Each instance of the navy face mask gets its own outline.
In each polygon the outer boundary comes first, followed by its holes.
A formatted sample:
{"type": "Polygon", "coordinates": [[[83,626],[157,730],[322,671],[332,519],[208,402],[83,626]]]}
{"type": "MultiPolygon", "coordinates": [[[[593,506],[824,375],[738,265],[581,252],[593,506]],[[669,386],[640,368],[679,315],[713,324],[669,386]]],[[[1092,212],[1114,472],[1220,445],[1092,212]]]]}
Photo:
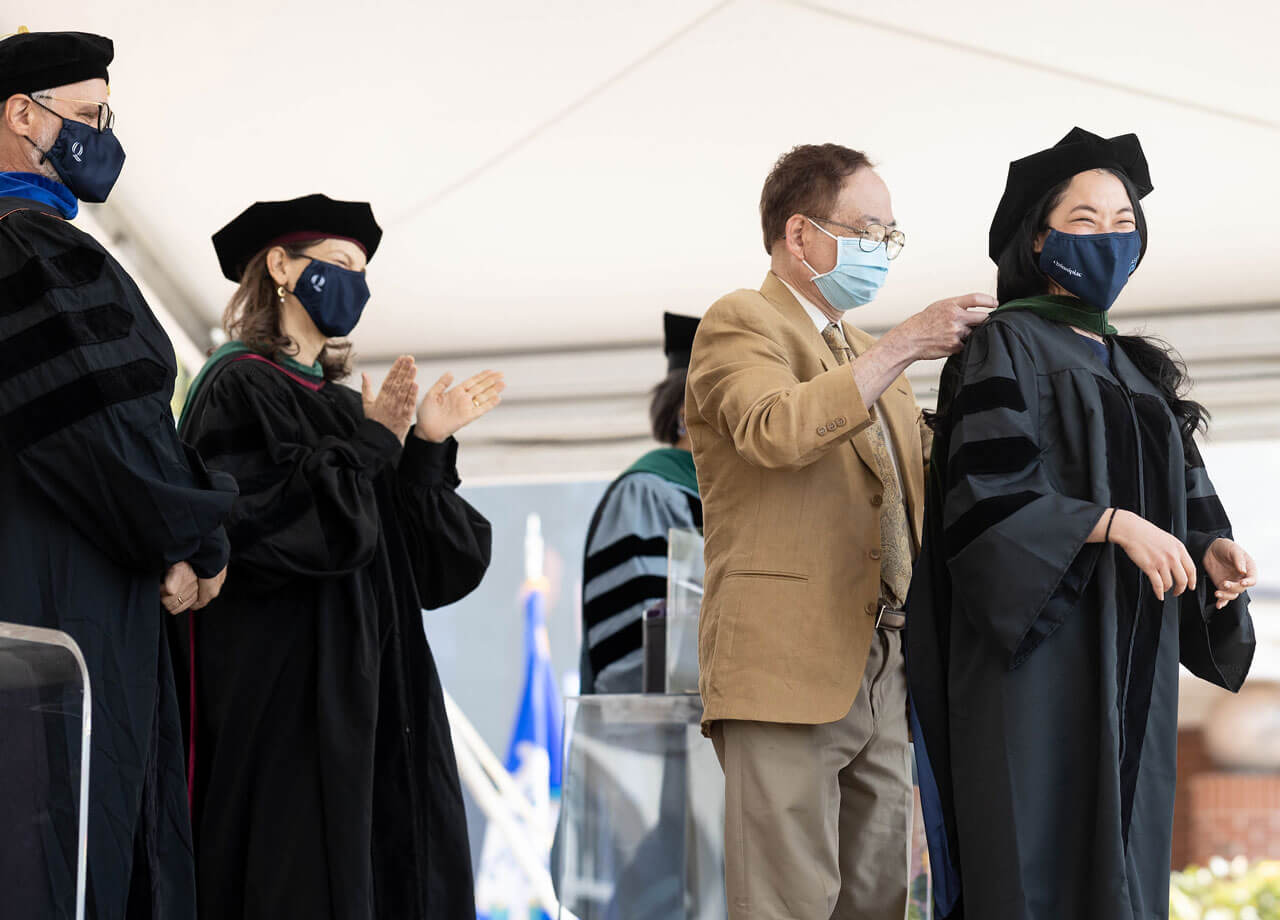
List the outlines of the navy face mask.
{"type": "Polygon", "coordinates": [[[1038,260],[1041,271],[1091,308],[1101,313],[1109,310],[1135,269],[1141,252],[1141,240],[1137,231],[1080,235],[1059,232],[1051,229],[1048,233],[1038,260]]]}
{"type": "Polygon", "coordinates": [[[345,337],[355,328],[370,297],[370,293],[364,273],[345,269],[328,262],[311,259],[303,270],[292,292],[298,299],[319,330],[328,338],[345,337]]]}
{"type": "Polygon", "coordinates": [[[62,126],[51,148],[43,152],[42,160],[51,164],[66,187],[81,201],[99,203],[105,201],[121,172],[125,158],[124,150],[110,128],[100,131],[93,127],[62,116],[37,101],[38,105],[62,119],[62,126]]]}

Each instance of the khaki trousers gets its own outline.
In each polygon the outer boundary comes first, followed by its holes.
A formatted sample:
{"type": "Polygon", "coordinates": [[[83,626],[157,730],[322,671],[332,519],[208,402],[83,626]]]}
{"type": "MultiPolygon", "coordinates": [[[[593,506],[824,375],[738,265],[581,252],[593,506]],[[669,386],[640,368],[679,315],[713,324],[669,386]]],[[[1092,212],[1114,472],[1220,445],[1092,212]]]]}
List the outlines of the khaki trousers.
{"type": "Polygon", "coordinates": [[[719,720],[710,731],[726,780],[725,858],[728,917],[734,920],[901,920],[906,914],[913,800],[908,732],[906,722],[906,682],[900,632],[876,630],[859,694],[847,716],[835,723],[808,725],[719,720]]]}

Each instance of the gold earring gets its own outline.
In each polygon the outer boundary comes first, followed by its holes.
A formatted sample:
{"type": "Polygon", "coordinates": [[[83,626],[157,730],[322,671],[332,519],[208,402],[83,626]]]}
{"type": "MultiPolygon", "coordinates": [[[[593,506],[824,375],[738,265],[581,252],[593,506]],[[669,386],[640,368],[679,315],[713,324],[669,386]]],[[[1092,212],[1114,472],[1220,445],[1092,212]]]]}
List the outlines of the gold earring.
{"type": "Polygon", "coordinates": [[[277,293],[279,300],[283,303],[285,299],[286,292],[282,285],[277,286],[277,293]]]}

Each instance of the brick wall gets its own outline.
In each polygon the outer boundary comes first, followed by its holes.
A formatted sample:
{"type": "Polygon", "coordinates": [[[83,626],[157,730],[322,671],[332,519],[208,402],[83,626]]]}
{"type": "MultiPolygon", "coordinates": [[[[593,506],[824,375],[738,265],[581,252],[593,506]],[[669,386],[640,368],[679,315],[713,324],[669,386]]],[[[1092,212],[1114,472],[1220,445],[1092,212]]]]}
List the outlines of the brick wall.
{"type": "Polygon", "coordinates": [[[1212,771],[1214,767],[1207,750],[1203,732],[1199,727],[1179,730],[1177,748],[1177,780],[1172,848],[1172,868],[1179,871],[1194,862],[1194,856],[1191,799],[1191,788],[1193,780],[1199,775],[1212,771]]]}
{"type": "Polygon", "coordinates": [[[1251,860],[1280,858],[1280,776],[1269,774],[1203,772],[1186,780],[1179,776],[1179,788],[1187,787],[1188,860],[1203,866],[1211,856],[1233,857],[1242,854],[1251,860]]]}

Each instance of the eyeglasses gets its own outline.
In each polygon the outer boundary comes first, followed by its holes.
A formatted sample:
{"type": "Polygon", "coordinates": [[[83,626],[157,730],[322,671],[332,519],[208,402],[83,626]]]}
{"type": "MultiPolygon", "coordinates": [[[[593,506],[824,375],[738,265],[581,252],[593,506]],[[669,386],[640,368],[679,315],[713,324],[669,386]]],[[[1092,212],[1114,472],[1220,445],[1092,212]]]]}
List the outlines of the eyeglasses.
{"type": "Polygon", "coordinates": [[[887,258],[892,261],[900,254],[906,243],[905,234],[901,231],[887,228],[883,225],[876,223],[870,223],[861,228],[854,227],[824,218],[814,218],[815,221],[836,226],[859,238],[859,248],[865,252],[872,252],[881,244],[885,245],[887,258]]]}
{"type": "Polygon", "coordinates": [[[39,100],[59,101],[67,103],[83,105],[91,105],[97,107],[98,112],[97,121],[97,130],[101,132],[112,129],[115,121],[115,115],[107,103],[94,101],[60,97],[47,94],[35,94],[31,98],[39,100]]]}

